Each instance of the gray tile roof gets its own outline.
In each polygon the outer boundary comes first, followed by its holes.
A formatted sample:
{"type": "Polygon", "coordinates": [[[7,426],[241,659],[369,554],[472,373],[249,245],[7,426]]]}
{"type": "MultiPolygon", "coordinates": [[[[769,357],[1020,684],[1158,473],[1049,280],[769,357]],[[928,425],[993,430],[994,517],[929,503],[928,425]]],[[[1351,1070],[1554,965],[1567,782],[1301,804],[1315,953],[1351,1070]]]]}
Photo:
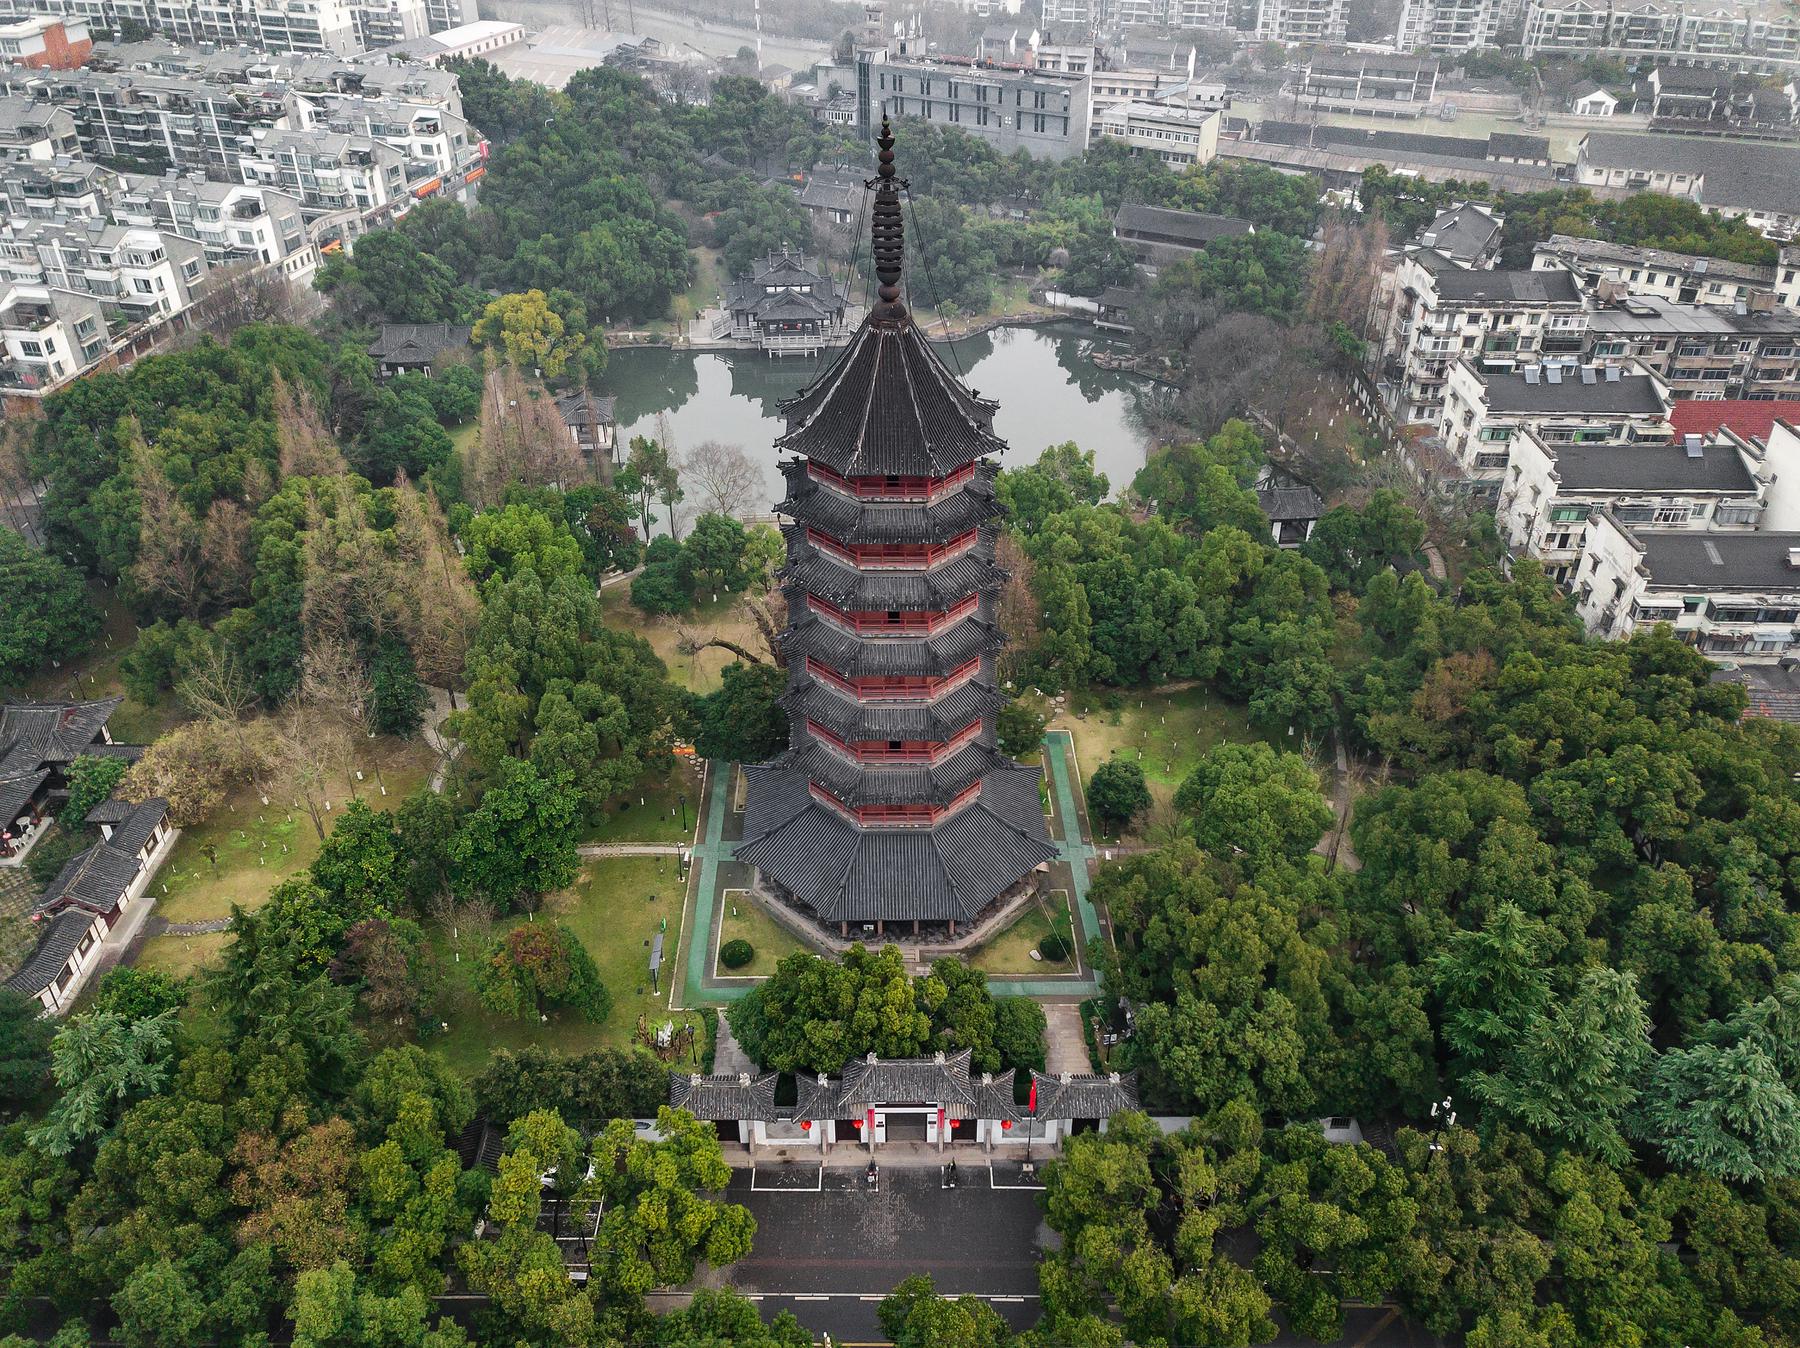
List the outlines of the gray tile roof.
{"type": "Polygon", "coordinates": [[[1754,495],[1757,486],[1740,453],[1729,445],[1706,448],[1700,457],[1692,457],[1680,442],[1667,445],[1558,445],[1553,447],[1556,471],[1563,491],[1697,491],[1754,495]]]}
{"type": "Polygon", "coordinates": [[[753,1078],[750,1074],[705,1076],[670,1072],[669,1102],[672,1107],[683,1109],[704,1121],[769,1120],[776,1116],[775,1093],[777,1074],[769,1071],[753,1078]]]}
{"type": "Polygon", "coordinates": [[[1498,372],[1479,374],[1489,410],[1506,413],[1562,413],[1643,414],[1666,413],[1668,406],[1655,380],[1644,374],[1625,374],[1613,381],[1600,372],[1592,382],[1586,381],[1580,368],[1559,366],[1555,382],[1541,373],[1535,383],[1522,372],[1498,372]]]}
{"type": "Polygon", "coordinates": [[[1316,491],[1309,487],[1258,488],[1257,493],[1260,507],[1271,522],[1317,519],[1324,512],[1324,503],[1316,491]]]}
{"type": "Polygon", "coordinates": [[[1466,203],[1449,210],[1440,212],[1433,221],[1422,229],[1417,237],[1417,242],[1451,257],[1467,261],[1479,258],[1493,245],[1502,228],[1501,223],[1490,214],[1471,203],[1466,203]]]}
{"type": "Polygon", "coordinates": [[[0,705],[0,773],[34,771],[45,766],[66,764],[85,754],[93,752],[106,723],[123,698],[115,697],[87,702],[25,702],[0,705]]]}
{"type": "Polygon", "coordinates": [[[1517,303],[1580,303],[1581,296],[1576,280],[1570,273],[1560,271],[1506,270],[1445,270],[1434,273],[1435,286],[1440,299],[1456,302],[1517,303]]]}
{"type": "Polygon", "coordinates": [[[1737,684],[1745,688],[1748,699],[1745,717],[1757,716],[1792,723],[1800,723],[1800,670],[1770,665],[1743,664],[1731,669],[1714,669],[1710,676],[1713,682],[1737,684]]]}
{"type": "Polygon", "coordinates": [[[378,338],[367,349],[369,355],[377,361],[406,364],[424,364],[435,360],[447,351],[460,351],[470,344],[471,326],[445,323],[425,324],[382,324],[378,338]]]}
{"type": "Polygon", "coordinates": [[[1048,1076],[1034,1071],[1032,1075],[1038,1092],[1037,1117],[1044,1119],[1103,1119],[1119,1112],[1138,1108],[1137,1077],[1135,1072],[1124,1073],[1048,1076]]]}
{"type": "Polygon", "coordinates": [[[34,771],[0,773],[0,829],[10,829],[16,820],[24,815],[25,809],[50,776],[48,768],[34,771]]]}
{"type": "Polygon", "coordinates": [[[1677,588],[1698,593],[1726,590],[1800,593],[1800,570],[1789,563],[1789,551],[1800,547],[1800,532],[1716,533],[1631,529],[1632,534],[1644,548],[1643,563],[1650,576],[1650,584],[1661,589],[1677,588]]]}
{"type": "Polygon", "coordinates": [[[1706,206],[1800,213],[1800,149],[1762,143],[1695,137],[1598,131],[1588,133],[1582,144],[1582,161],[1597,167],[1705,175],[1697,197],[1706,206]]]}
{"type": "Polygon", "coordinates": [[[1190,247],[1200,247],[1220,238],[1253,233],[1254,227],[1249,221],[1227,216],[1131,203],[1120,205],[1114,217],[1114,226],[1121,237],[1173,242],[1190,247]]]}
{"type": "Polygon", "coordinates": [[[1536,252],[1570,260],[1580,265],[1608,265],[1626,268],[1652,268],[1703,275],[1710,279],[1742,281],[1755,286],[1768,287],[1774,284],[1777,269],[1773,266],[1739,263],[1724,259],[1704,258],[1661,249],[1617,244],[1606,240],[1555,234],[1536,246],[1536,252]]]}
{"type": "Polygon", "coordinates": [[[1547,161],[1551,158],[1548,138],[1540,136],[1496,132],[1489,135],[1487,150],[1488,157],[1526,158],[1535,161],[1547,161]]]}
{"type": "Polygon", "coordinates": [[[95,919],[94,914],[78,909],[69,909],[50,920],[33,953],[15,973],[5,980],[5,986],[32,998],[56,982],[95,919]]]}
{"type": "Polygon", "coordinates": [[[938,1054],[931,1058],[879,1059],[873,1054],[845,1065],[839,1097],[840,1106],[859,1112],[868,1106],[889,1103],[934,1103],[971,1111],[976,1103],[970,1081],[970,1050],[964,1049],[952,1054],[938,1054]]]}
{"type": "Polygon", "coordinates": [[[975,1104],[974,1116],[980,1118],[1018,1121],[1025,1117],[1025,1112],[1014,1100],[1015,1069],[1008,1069],[997,1075],[984,1074],[974,1086],[975,1104]]]}
{"type": "Polygon", "coordinates": [[[102,916],[117,907],[143,867],[138,854],[167,812],[167,801],[157,797],[137,806],[114,827],[112,836],[70,859],[38,899],[38,911],[51,914],[74,906],[102,916]]]}

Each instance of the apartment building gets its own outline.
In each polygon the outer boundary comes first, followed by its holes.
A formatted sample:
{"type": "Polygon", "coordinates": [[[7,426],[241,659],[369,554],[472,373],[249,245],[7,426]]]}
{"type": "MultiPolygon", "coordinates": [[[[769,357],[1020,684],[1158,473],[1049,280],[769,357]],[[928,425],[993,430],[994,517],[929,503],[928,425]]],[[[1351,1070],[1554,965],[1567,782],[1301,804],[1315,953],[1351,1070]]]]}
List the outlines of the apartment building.
{"type": "Polygon", "coordinates": [[[74,119],[60,108],[42,106],[26,97],[8,93],[0,96],[0,162],[45,162],[77,153],[81,147],[74,119]]]}
{"type": "Polygon", "coordinates": [[[1513,370],[1486,370],[1465,357],[1450,364],[1437,436],[1446,464],[1466,491],[1496,498],[1512,467],[1512,443],[1527,432],[1556,453],[1565,445],[1666,443],[1674,435],[1669,416],[1673,401],[1668,387],[1650,370],[1622,366],[1598,367],[1550,361],[1513,370]]]}
{"type": "Polygon", "coordinates": [[[1408,422],[1438,423],[1444,404],[1444,389],[1453,363],[1467,356],[1497,367],[1530,362],[1538,357],[1574,355],[1581,351],[1588,315],[1585,301],[1572,274],[1526,270],[1471,270],[1453,267],[1429,251],[1409,255],[1396,270],[1397,310],[1389,341],[1395,415],[1408,422]]]}
{"type": "Polygon", "coordinates": [[[159,176],[129,175],[112,205],[112,217],[119,222],[154,228],[199,243],[211,268],[246,261],[275,265],[294,285],[309,286],[320,260],[298,197],[271,188],[211,182],[192,174],[159,176]]]}
{"type": "Polygon", "coordinates": [[[1044,26],[1063,25],[1097,28],[1148,28],[1194,30],[1204,29],[1225,30],[1233,28],[1236,8],[1232,0],[1041,0],[1041,15],[1044,26]]]}
{"type": "Polygon", "coordinates": [[[183,3],[143,0],[0,0],[0,21],[43,17],[83,22],[96,35],[118,34],[126,24],[146,29],[164,39],[186,44],[250,45],[276,53],[328,53],[344,56],[452,28],[465,22],[464,0],[187,0],[183,3]]]}
{"type": "Polygon", "coordinates": [[[239,161],[242,180],[246,185],[273,187],[297,198],[309,219],[324,215],[346,213],[352,218],[351,235],[404,211],[410,200],[405,161],[398,151],[368,136],[279,130],[256,133],[254,148],[239,161]]]}
{"type": "Polygon", "coordinates": [[[1344,53],[1317,53],[1284,91],[1302,106],[1319,111],[1345,111],[1392,117],[1418,117],[1424,114],[1435,98],[1440,63],[1434,58],[1402,54],[1348,52],[1344,53]]]}
{"type": "Polygon", "coordinates": [[[956,127],[992,145],[1003,155],[1022,149],[1036,157],[1060,159],[1081,155],[1089,141],[1089,76],[1083,73],[983,65],[972,61],[930,60],[866,49],[859,54],[859,106],[867,109],[861,130],[871,135],[884,114],[898,120],[917,119],[956,127]]]}
{"type": "Polygon", "coordinates": [[[1296,45],[1343,42],[1347,33],[1349,0],[1259,0],[1256,30],[1257,40],[1296,45]]]}
{"type": "Polygon", "coordinates": [[[480,142],[464,119],[435,105],[387,97],[330,96],[322,98],[290,95],[287,124],[291,129],[366,137],[376,140],[401,154],[407,162],[409,177],[419,182],[436,176],[460,189],[461,175],[474,166],[480,155],[480,142]]]}
{"type": "Polygon", "coordinates": [[[1739,302],[1748,303],[1755,295],[1775,295],[1778,268],[1703,257],[1559,234],[1535,246],[1533,269],[1573,271],[1590,290],[1607,281],[1633,295],[1653,296],[1677,303],[1732,307],[1739,302]]]}
{"type": "Polygon", "coordinates": [[[108,324],[101,302],[91,295],[56,290],[40,285],[8,285],[0,294],[0,392],[41,393],[67,381],[105,355],[108,345],[108,324]]]}
{"type": "Polygon", "coordinates": [[[86,21],[76,18],[62,19],[36,15],[0,24],[0,62],[31,68],[72,69],[81,67],[92,54],[93,45],[86,21]]]}
{"type": "Polygon", "coordinates": [[[119,308],[130,322],[156,322],[188,307],[203,289],[209,267],[201,244],[150,228],[89,220],[77,222],[0,223],[0,285],[41,286],[56,290],[93,296],[109,308],[119,308]]]}
{"type": "Polygon", "coordinates": [[[1395,44],[1403,51],[1425,52],[1435,55],[1455,55],[1477,48],[1495,45],[1501,24],[1499,0],[1404,0],[1395,44]]]}
{"type": "Polygon", "coordinates": [[[1728,217],[1740,217],[1765,236],[1776,240],[1792,240],[1800,229],[1800,149],[1762,143],[1663,134],[1643,135],[1599,131],[1587,133],[1577,145],[1576,180],[1581,185],[1653,190],[1687,197],[1728,217]]]}
{"type": "Polygon", "coordinates": [[[1176,104],[1133,101],[1110,105],[1093,118],[1092,140],[1112,139],[1126,144],[1135,153],[1152,157],[1173,168],[1182,169],[1211,162],[1217,155],[1222,114],[1217,110],[1186,107],[1176,104]]]}
{"type": "Polygon", "coordinates": [[[1800,17],[1789,7],[1766,0],[1724,4],[1670,0],[1529,0],[1524,14],[1523,49],[1525,56],[1605,54],[1633,60],[1650,55],[1743,59],[1760,69],[1792,68],[1800,57],[1800,17]]]}
{"type": "Polygon", "coordinates": [[[1579,614],[1592,634],[1623,639],[1641,628],[1668,623],[1678,638],[1712,657],[1771,664],[1792,656],[1800,646],[1800,533],[1789,531],[1727,532],[1643,528],[1627,524],[1603,510],[1589,521],[1580,561],[1567,580],[1579,614]]]}
{"type": "Polygon", "coordinates": [[[0,214],[15,220],[48,220],[58,218],[100,218],[106,214],[107,203],[119,176],[102,166],[82,160],[60,159],[51,163],[27,162],[0,164],[0,214]]]}
{"type": "Polygon", "coordinates": [[[1513,553],[1538,558],[1552,578],[1563,584],[1578,571],[1590,521],[1603,511],[1629,526],[1681,530],[1752,531],[1762,522],[1771,485],[1760,454],[1733,435],[1678,437],[1667,443],[1579,444],[1548,445],[1530,431],[1520,431],[1508,444],[1510,457],[1496,509],[1497,522],[1513,553]]]}
{"type": "Polygon", "coordinates": [[[1683,304],[1658,297],[1619,295],[1607,288],[1597,298],[1585,326],[1584,355],[1596,362],[1637,362],[1654,371],[1672,387],[1677,398],[1770,400],[1800,398],[1800,313],[1778,307],[1772,296],[1757,295],[1729,306],[1683,304]]]}

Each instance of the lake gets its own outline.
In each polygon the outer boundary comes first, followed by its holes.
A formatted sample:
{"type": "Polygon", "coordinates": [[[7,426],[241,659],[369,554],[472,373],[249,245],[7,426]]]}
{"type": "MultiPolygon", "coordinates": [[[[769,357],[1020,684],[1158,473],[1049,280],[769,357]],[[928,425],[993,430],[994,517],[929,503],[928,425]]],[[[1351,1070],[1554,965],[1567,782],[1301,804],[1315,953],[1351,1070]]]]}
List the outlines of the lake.
{"type": "MultiPolygon", "coordinates": [[[[1045,447],[1068,439],[1095,453],[1097,467],[1107,474],[1115,492],[1127,485],[1144,462],[1148,442],[1135,413],[1152,382],[1094,366],[1088,357],[1097,346],[1113,346],[1083,324],[1061,323],[1042,327],[1006,327],[937,347],[938,352],[972,389],[999,400],[994,429],[1010,446],[1003,463],[1013,466],[1032,463],[1045,447]]],[[[750,514],[774,505],[782,493],[774,441],[785,429],[775,405],[812,381],[826,366],[809,358],[771,358],[751,352],[697,352],[645,347],[612,351],[604,377],[604,391],[618,398],[615,410],[621,455],[633,435],[657,436],[660,414],[679,453],[707,439],[742,445],[764,468],[764,500],[744,508],[750,514]]]]}

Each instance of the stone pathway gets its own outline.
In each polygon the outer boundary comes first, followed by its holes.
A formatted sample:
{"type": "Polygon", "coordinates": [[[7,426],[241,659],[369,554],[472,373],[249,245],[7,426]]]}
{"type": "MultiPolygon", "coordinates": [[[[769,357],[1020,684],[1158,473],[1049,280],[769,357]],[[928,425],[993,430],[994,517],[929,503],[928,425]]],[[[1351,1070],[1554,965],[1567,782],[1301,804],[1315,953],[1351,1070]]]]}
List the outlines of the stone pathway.
{"type": "Polygon", "coordinates": [[[226,930],[230,925],[231,919],[227,917],[191,922],[170,922],[154,916],[147,920],[144,935],[149,936],[166,935],[186,937],[211,934],[226,930]]]}
{"type": "Polygon", "coordinates": [[[1440,551],[1434,543],[1427,541],[1422,544],[1421,550],[1425,557],[1430,574],[1435,580],[1443,581],[1447,579],[1447,571],[1444,560],[1440,551]]]}
{"type": "Polygon", "coordinates": [[[1090,1073],[1093,1069],[1085,1042],[1079,1004],[1070,1001],[1044,1004],[1047,1021],[1046,1039],[1047,1073],[1051,1075],[1090,1073]]]}
{"type": "Polygon", "coordinates": [[[757,1070],[736,1040],[730,1029],[727,1012],[720,1012],[715,1044],[713,1074],[718,1075],[755,1074],[757,1070]]]}
{"type": "Polygon", "coordinates": [[[599,844],[589,843],[577,845],[578,855],[584,858],[630,857],[637,856],[676,856],[688,850],[685,844],[656,844],[642,843],[599,844]]]}

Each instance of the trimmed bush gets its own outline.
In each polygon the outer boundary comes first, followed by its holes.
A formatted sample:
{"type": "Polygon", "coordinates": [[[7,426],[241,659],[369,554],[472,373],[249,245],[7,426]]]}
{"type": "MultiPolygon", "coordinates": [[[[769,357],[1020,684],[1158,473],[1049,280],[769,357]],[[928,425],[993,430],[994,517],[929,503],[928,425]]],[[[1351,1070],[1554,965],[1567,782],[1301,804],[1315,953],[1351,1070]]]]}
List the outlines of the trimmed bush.
{"type": "Polygon", "coordinates": [[[720,949],[719,954],[720,963],[727,968],[736,969],[744,967],[751,963],[755,957],[754,947],[749,941],[739,938],[725,943],[720,949]]]}
{"type": "Polygon", "coordinates": [[[1043,938],[1038,945],[1038,950],[1043,959],[1050,962],[1061,962],[1067,959],[1069,953],[1067,943],[1061,935],[1053,933],[1043,938]]]}

